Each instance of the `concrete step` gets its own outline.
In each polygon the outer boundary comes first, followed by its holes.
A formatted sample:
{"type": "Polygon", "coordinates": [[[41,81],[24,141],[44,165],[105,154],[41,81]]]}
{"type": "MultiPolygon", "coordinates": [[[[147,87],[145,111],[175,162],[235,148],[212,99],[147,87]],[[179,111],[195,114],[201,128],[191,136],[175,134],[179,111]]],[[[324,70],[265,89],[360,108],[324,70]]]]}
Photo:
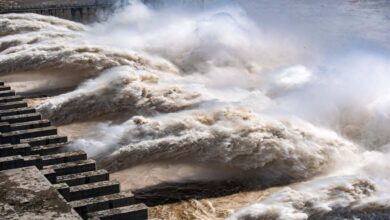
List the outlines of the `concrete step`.
{"type": "Polygon", "coordinates": [[[53,187],[62,195],[65,200],[69,201],[70,194],[69,191],[70,191],[69,186],[65,183],[59,183],[57,184],[53,184],[53,187]]]}
{"type": "Polygon", "coordinates": [[[67,137],[57,135],[57,129],[51,126],[50,120],[43,120],[40,114],[33,108],[28,107],[27,103],[8,86],[6,86],[0,80],[0,170],[17,168],[29,166],[37,166],[45,176],[55,187],[81,216],[85,219],[148,219],[148,214],[147,207],[143,204],[137,204],[133,194],[129,192],[124,192],[120,193],[120,187],[118,182],[114,181],[109,181],[109,173],[105,170],[96,170],[96,161],[88,159],[86,153],[82,151],[76,151],[64,152],[63,147],[68,144],[67,137]]]}
{"type": "Polygon", "coordinates": [[[120,189],[119,182],[115,181],[101,181],[103,182],[98,182],[81,185],[75,186],[70,187],[69,194],[69,200],[67,201],[72,201],[101,196],[118,193],[120,192],[120,189]]]}
{"type": "Polygon", "coordinates": [[[65,175],[57,177],[57,183],[65,183],[70,186],[74,186],[79,185],[91,183],[102,181],[106,181],[109,180],[109,175],[108,171],[104,170],[95,170],[97,171],[92,171],[74,174],[65,175]]]}
{"type": "Polygon", "coordinates": [[[0,97],[15,96],[15,91],[11,90],[8,90],[4,91],[0,91],[0,97]]]}
{"type": "Polygon", "coordinates": [[[55,135],[51,135],[49,136],[40,137],[21,139],[20,142],[23,143],[27,143],[31,145],[32,146],[40,146],[52,144],[63,143],[67,142],[67,137],[65,136],[55,135]]]}
{"type": "Polygon", "coordinates": [[[61,151],[66,144],[68,144],[68,141],[67,143],[65,138],[65,140],[63,143],[47,144],[49,145],[34,146],[31,148],[31,152],[34,154],[43,155],[48,155],[57,153],[61,152],[61,151]]]}
{"type": "Polygon", "coordinates": [[[2,116],[1,119],[2,122],[7,122],[11,124],[18,123],[28,122],[33,121],[41,120],[42,118],[40,114],[38,113],[31,113],[29,114],[16,115],[10,116],[2,116]]]}
{"type": "Polygon", "coordinates": [[[143,220],[148,219],[148,213],[147,206],[143,204],[136,204],[134,205],[133,205],[122,207],[106,210],[90,213],[88,215],[88,219],[93,220],[143,220]]]}
{"type": "Polygon", "coordinates": [[[15,156],[1,157],[0,160],[0,170],[5,170],[19,168],[24,167],[24,160],[22,156],[21,155],[17,155],[15,156]]]}
{"type": "MultiPolygon", "coordinates": [[[[10,130],[13,131],[23,130],[30,129],[40,128],[47,127],[51,126],[51,124],[49,120],[37,120],[39,121],[34,121],[26,122],[11,124],[10,126],[10,130]]],[[[1,125],[0,127],[1,129],[1,125]]]]}
{"type": "Polygon", "coordinates": [[[11,156],[15,155],[13,153],[13,145],[9,144],[1,144],[0,147],[0,157],[4,157],[11,156]]]}
{"type": "Polygon", "coordinates": [[[0,170],[4,170],[13,169],[30,166],[35,166],[39,168],[40,170],[42,167],[42,161],[39,155],[32,155],[28,156],[14,155],[16,156],[1,157],[0,160],[0,170]]]}
{"type": "Polygon", "coordinates": [[[35,166],[39,169],[43,169],[42,160],[41,156],[37,155],[28,155],[23,157],[24,161],[24,166],[35,166]]]}
{"type": "Polygon", "coordinates": [[[11,131],[10,124],[7,122],[0,122],[0,132],[2,133],[6,133],[11,131]]]}
{"type": "Polygon", "coordinates": [[[10,144],[3,144],[1,145],[0,146],[0,157],[12,156],[17,155],[25,156],[27,155],[31,155],[31,146],[27,144],[18,144],[14,145],[10,144]]]}
{"type": "Polygon", "coordinates": [[[42,171],[48,180],[49,179],[52,183],[56,183],[57,176],[61,176],[71,174],[86,172],[96,170],[95,160],[89,159],[85,160],[72,162],[65,163],[46,166],[43,167],[44,171],[42,171]]]}
{"type": "Polygon", "coordinates": [[[11,87],[6,85],[0,85],[0,91],[4,91],[11,90],[11,87]]]}
{"type": "Polygon", "coordinates": [[[119,182],[115,181],[100,181],[102,182],[98,182],[87,184],[69,187],[66,183],[59,183],[54,185],[54,186],[62,195],[67,201],[72,201],[90,198],[102,196],[119,193],[120,189],[119,184],[119,182]]]}
{"type": "Polygon", "coordinates": [[[87,156],[85,152],[83,151],[72,151],[68,152],[65,152],[54,154],[42,156],[41,155],[43,166],[45,166],[63,163],[78,161],[87,159],[87,156]]]}
{"type": "Polygon", "coordinates": [[[7,110],[20,108],[24,108],[28,106],[27,103],[28,102],[22,101],[14,101],[16,102],[12,102],[0,103],[0,110],[7,110]]]}
{"type": "Polygon", "coordinates": [[[121,192],[119,193],[103,196],[74,201],[73,201],[68,204],[74,208],[76,212],[78,212],[81,217],[85,219],[87,218],[88,213],[115,208],[127,206],[131,205],[136,203],[135,199],[132,193],[130,192],[121,192]]]}
{"type": "Polygon", "coordinates": [[[0,114],[1,118],[3,116],[9,116],[16,115],[27,114],[34,113],[37,111],[33,108],[29,107],[25,107],[21,108],[12,109],[4,110],[0,110],[0,114]]]}
{"type": "Polygon", "coordinates": [[[1,143],[19,144],[21,139],[33,138],[38,137],[54,135],[58,134],[57,133],[57,128],[55,127],[50,126],[50,127],[31,129],[23,130],[19,131],[15,131],[6,133],[3,133],[0,135],[1,139],[1,143]]]}
{"type": "Polygon", "coordinates": [[[32,155],[31,150],[31,146],[27,144],[16,144],[11,146],[13,146],[13,155],[21,155],[23,156],[32,155]]]}
{"type": "Polygon", "coordinates": [[[21,96],[17,95],[13,96],[3,97],[0,97],[0,103],[5,103],[9,102],[22,101],[23,99],[21,96]]]}

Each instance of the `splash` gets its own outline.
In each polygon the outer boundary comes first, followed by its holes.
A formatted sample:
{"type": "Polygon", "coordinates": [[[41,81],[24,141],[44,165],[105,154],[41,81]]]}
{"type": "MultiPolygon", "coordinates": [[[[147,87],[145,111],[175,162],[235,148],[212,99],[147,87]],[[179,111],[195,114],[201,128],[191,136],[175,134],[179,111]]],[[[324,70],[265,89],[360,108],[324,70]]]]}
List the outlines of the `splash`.
{"type": "Polygon", "coordinates": [[[118,169],[145,162],[161,159],[177,160],[187,158],[202,162],[213,162],[244,170],[258,170],[256,175],[260,176],[263,182],[287,182],[309,177],[330,167],[344,154],[352,155],[356,147],[352,144],[338,137],[334,133],[319,129],[300,121],[280,121],[264,118],[243,110],[228,109],[221,111],[217,111],[210,109],[209,113],[196,111],[191,114],[170,114],[155,120],[142,117],[135,117],[121,126],[110,126],[103,130],[98,139],[76,141],[73,145],[77,147],[83,146],[86,151],[96,156],[96,146],[107,146],[107,141],[112,143],[110,151],[99,152],[104,154],[103,163],[107,168],[118,169]],[[115,133],[114,138],[110,132],[111,128],[115,133]]]}
{"type": "MultiPolygon", "coordinates": [[[[11,14],[0,16],[0,22],[2,25],[1,31],[3,36],[0,41],[1,54],[0,61],[0,74],[5,75],[13,73],[40,71],[49,71],[52,76],[56,72],[62,72],[66,69],[66,74],[75,74],[74,78],[80,78],[75,82],[76,86],[84,80],[97,75],[103,70],[114,67],[127,65],[132,67],[137,70],[147,69],[156,70],[176,71],[174,67],[161,59],[151,59],[146,55],[123,50],[109,48],[106,46],[88,43],[83,40],[82,35],[89,28],[80,24],[56,18],[32,14],[17,15],[11,14]]],[[[62,82],[56,82],[57,85],[62,82]]]]}
{"type": "MultiPolygon", "coordinates": [[[[388,200],[379,194],[387,194],[388,179],[384,171],[388,168],[387,155],[390,130],[386,123],[389,119],[388,74],[390,64],[388,51],[354,47],[362,41],[375,44],[375,48],[386,48],[387,42],[375,27],[375,34],[366,34],[357,24],[349,23],[353,28],[344,33],[345,26],[339,27],[334,36],[330,23],[308,19],[303,26],[295,27],[306,35],[297,34],[287,26],[275,31],[281,21],[269,19],[270,23],[264,22],[267,12],[259,15],[261,19],[242,9],[254,9],[256,5],[243,0],[240,5],[222,3],[225,7],[211,7],[207,11],[189,10],[178,7],[153,9],[136,2],[104,23],[98,23],[87,26],[56,18],[29,14],[0,15],[0,76],[15,84],[27,81],[35,86],[23,88],[23,92],[31,92],[40,87],[43,94],[66,87],[62,92],[43,101],[37,108],[58,125],[94,121],[100,122],[89,134],[74,141],[69,147],[85,150],[99,161],[100,165],[112,170],[124,170],[130,167],[151,162],[185,160],[191,163],[217,164],[229,170],[251,173],[259,185],[291,184],[286,188],[232,215],[230,219],[322,219],[343,218],[388,218],[388,200]],[[305,25],[324,27],[310,38],[305,25]],[[338,45],[332,45],[339,38],[338,45]]],[[[337,13],[351,7],[358,10],[369,6],[344,2],[337,13]]],[[[383,21],[383,16],[374,16],[373,21],[383,21]]],[[[299,20],[299,16],[292,14],[292,20],[299,20]]],[[[326,16],[333,11],[324,9],[326,16]]],[[[220,175],[231,179],[231,175],[220,175]]]]}
{"type": "Polygon", "coordinates": [[[334,175],[318,178],[283,189],[266,198],[262,202],[245,208],[232,215],[229,219],[298,219],[296,220],[311,219],[388,219],[390,215],[389,208],[389,194],[388,190],[389,182],[385,171],[389,166],[387,161],[388,153],[370,152],[365,152],[355,161],[353,166],[338,172],[334,175]]]}
{"type": "MultiPolygon", "coordinates": [[[[200,94],[193,92],[184,90],[178,86],[159,82],[158,76],[152,72],[142,71],[134,71],[134,69],[126,67],[116,68],[106,71],[100,76],[95,79],[86,82],[77,89],[69,93],[61,95],[49,100],[37,108],[56,123],[68,123],[80,119],[97,118],[102,115],[113,113],[121,113],[126,112],[134,114],[149,114],[179,111],[193,106],[200,102],[200,94]]],[[[172,78],[178,77],[171,73],[172,78]]]]}

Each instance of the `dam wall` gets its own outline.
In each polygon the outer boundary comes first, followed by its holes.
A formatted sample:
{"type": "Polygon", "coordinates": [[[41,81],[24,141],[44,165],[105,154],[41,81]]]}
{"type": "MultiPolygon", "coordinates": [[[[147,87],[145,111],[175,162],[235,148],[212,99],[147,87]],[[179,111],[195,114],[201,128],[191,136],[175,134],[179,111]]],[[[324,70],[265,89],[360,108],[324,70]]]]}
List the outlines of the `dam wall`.
{"type": "Polygon", "coordinates": [[[24,1],[10,3],[0,2],[0,14],[9,13],[33,13],[45,15],[54,16],[70,20],[84,23],[88,23],[104,19],[111,14],[118,8],[123,7],[127,4],[128,0],[89,0],[67,1],[50,1],[48,2],[36,0],[38,1],[22,2],[24,1]]]}

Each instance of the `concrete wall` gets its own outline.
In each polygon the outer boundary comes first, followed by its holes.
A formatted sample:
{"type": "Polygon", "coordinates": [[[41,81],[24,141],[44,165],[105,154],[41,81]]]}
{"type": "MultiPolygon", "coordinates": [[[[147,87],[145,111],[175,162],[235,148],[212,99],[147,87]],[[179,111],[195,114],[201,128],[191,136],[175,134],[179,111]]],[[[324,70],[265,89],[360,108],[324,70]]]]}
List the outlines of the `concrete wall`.
{"type": "Polygon", "coordinates": [[[70,1],[64,2],[49,1],[49,2],[35,0],[35,3],[29,2],[15,2],[15,4],[0,5],[0,13],[36,13],[38,14],[54,16],[62,18],[79,22],[87,23],[97,21],[97,20],[106,18],[110,14],[114,12],[115,8],[122,7],[126,4],[127,0],[79,0],[74,2],[70,1]]]}
{"type": "Polygon", "coordinates": [[[44,9],[46,8],[39,9],[35,9],[27,10],[24,12],[36,13],[38,14],[54,16],[66,19],[84,23],[88,23],[93,22],[99,20],[99,17],[103,17],[108,14],[112,13],[115,10],[111,7],[88,6],[87,7],[83,7],[63,8],[54,8],[44,9]]]}

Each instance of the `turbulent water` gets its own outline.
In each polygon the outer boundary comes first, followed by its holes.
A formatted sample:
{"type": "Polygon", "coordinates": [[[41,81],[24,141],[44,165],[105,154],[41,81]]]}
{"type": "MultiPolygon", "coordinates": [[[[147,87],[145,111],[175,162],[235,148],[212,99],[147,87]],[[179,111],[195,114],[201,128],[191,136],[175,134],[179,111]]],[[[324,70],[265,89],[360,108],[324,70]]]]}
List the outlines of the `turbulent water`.
{"type": "MultiPolygon", "coordinates": [[[[247,219],[390,219],[389,169],[390,115],[390,19],[390,4],[386,1],[333,1],[317,3],[310,1],[253,1],[245,0],[237,2],[217,1],[205,1],[205,5],[160,0],[159,7],[149,7],[136,2],[120,10],[106,22],[84,25],[51,17],[29,14],[0,14],[0,76],[22,93],[29,95],[51,95],[38,106],[39,111],[58,125],[71,125],[75,123],[99,122],[88,134],[75,140],[69,147],[84,150],[99,161],[100,166],[125,176],[128,169],[145,164],[164,162],[204,165],[192,179],[205,182],[219,180],[252,181],[260,188],[283,185],[280,189],[267,192],[267,196],[252,201],[249,193],[237,194],[231,202],[241,200],[246,202],[220,215],[214,214],[216,207],[193,205],[203,213],[182,218],[199,219],[212,218],[247,219]]],[[[163,209],[156,217],[162,217],[167,210],[163,209]]],[[[181,212],[192,212],[187,206],[181,212]]]]}

